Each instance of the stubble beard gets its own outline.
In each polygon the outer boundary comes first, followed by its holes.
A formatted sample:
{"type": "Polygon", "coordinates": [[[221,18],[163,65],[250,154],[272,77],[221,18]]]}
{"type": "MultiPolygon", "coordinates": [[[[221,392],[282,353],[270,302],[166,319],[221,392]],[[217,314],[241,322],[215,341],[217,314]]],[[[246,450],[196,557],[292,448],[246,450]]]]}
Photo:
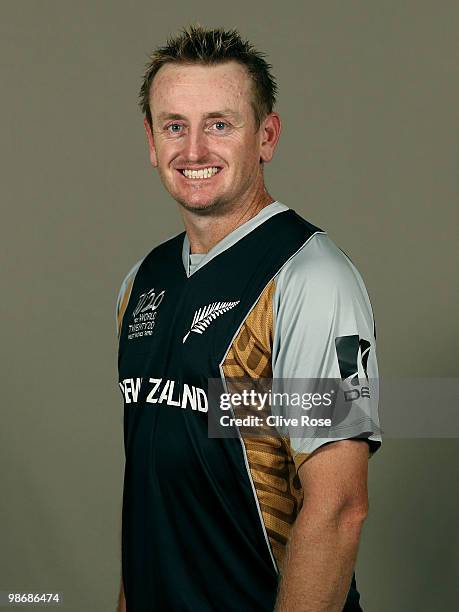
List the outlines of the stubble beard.
{"type": "MultiPolygon", "coordinates": [[[[168,183],[160,168],[158,168],[161,181],[166,190],[178,204],[186,210],[198,216],[219,216],[231,210],[234,205],[234,201],[238,199],[233,196],[229,198],[222,194],[217,196],[209,202],[204,204],[193,204],[188,201],[183,199],[178,195],[174,195],[169,188],[168,183]]],[[[240,190],[241,194],[245,193],[253,180],[253,177],[246,177],[245,183],[240,190]]]]}
{"type": "Polygon", "coordinates": [[[178,195],[174,194],[171,190],[168,182],[160,167],[158,167],[158,171],[161,182],[166,190],[176,202],[186,210],[200,216],[206,216],[218,213],[224,209],[227,201],[221,197],[217,197],[209,202],[204,204],[193,204],[188,201],[183,199],[178,195]]]}
{"type": "Polygon", "coordinates": [[[186,210],[200,216],[210,216],[220,212],[224,211],[228,203],[224,198],[218,197],[203,205],[201,204],[190,204],[189,202],[176,197],[174,200],[186,210]]]}

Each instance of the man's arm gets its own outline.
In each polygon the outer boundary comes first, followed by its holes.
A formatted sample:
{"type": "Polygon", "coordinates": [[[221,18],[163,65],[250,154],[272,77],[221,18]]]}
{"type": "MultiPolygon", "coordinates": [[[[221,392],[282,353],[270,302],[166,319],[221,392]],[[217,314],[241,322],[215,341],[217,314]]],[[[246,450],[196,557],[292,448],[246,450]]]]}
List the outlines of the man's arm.
{"type": "Polygon", "coordinates": [[[368,512],[367,480],[369,448],[364,440],[343,440],[324,445],[315,451],[300,467],[298,473],[304,490],[304,502],[292,531],[282,570],[282,576],[275,612],[342,612],[350,586],[356,560],[361,529],[368,512]]]}
{"type": "Polygon", "coordinates": [[[118,607],[117,612],[126,612],[126,602],[125,598],[123,585],[123,581],[121,580],[120,592],[119,596],[118,607]]]}

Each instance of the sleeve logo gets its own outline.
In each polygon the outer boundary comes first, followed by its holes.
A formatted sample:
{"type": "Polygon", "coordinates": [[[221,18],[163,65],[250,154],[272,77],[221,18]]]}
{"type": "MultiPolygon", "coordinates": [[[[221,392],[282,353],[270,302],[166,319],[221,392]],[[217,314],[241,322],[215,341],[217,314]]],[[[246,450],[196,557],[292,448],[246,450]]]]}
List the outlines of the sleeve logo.
{"type": "MultiPolygon", "coordinates": [[[[368,381],[367,364],[371,346],[370,342],[356,335],[348,335],[335,338],[335,345],[340,373],[342,381],[355,387],[360,385],[360,381],[364,380],[368,381]]],[[[351,401],[363,397],[370,398],[370,390],[368,386],[361,386],[359,390],[355,388],[344,392],[346,401],[351,401]]]]}

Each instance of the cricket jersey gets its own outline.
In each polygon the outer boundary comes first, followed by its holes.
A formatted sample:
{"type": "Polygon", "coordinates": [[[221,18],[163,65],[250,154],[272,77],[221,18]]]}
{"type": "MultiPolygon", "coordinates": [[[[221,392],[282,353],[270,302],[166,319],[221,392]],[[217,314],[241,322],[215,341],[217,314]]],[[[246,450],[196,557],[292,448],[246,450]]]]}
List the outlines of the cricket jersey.
{"type": "MultiPolygon", "coordinates": [[[[124,433],[125,465],[122,524],[122,575],[128,612],[273,612],[287,542],[305,497],[297,470],[321,445],[345,438],[364,438],[372,455],[381,444],[377,407],[377,389],[367,387],[359,392],[359,379],[377,380],[374,319],[368,294],[357,268],[323,231],[280,202],[273,202],[221,240],[207,254],[193,254],[185,231],[158,245],[132,268],[121,285],[116,310],[119,385],[124,403],[124,433]],[[209,394],[209,380],[219,380],[224,391],[228,380],[239,377],[255,379],[355,379],[364,409],[352,428],[342,425],[332,436],[272,435],[253,437],[233,423],[233,437],[209,437],[209,419],[217,410],[209,394]]],[[[344,610],[361,610],[354,575],[344,610]]]]}

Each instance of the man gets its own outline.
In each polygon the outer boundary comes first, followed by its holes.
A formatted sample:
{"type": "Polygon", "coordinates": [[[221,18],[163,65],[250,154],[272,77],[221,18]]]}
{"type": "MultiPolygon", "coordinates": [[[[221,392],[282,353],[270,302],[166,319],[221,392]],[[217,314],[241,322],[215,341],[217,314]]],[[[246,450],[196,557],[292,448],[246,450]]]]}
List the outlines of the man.
{"type": "Polygon", "coordinates": [[[373,315],[362,279],[349,259],[324,233],[267,193],[262,166],[273,158],[281,129],[280,115],[273,111],[276,89],[269,65],[237,32],[191,27],[152,55],[141,89],[141,102],[151,161],[165,187],[178,204],[186,231],[158,245],[129,271],[118,296],[119,382],[124,400],[125,469],[122,538],[122,579],[119,608],[128,612],[161,611],[247,611],[308,612],[362,610],[353,572],[362,525],[368,510],[367,487],[368,458],[381,444],[377,428],[376,397],[360,390],[367,417],[357,419],[358,425],[328,436],[249,436],[237,429],[237,438],[209,437],[208,417],[214,409],[206,395],[208,380],[244,376],[251,379],[336,378],[377,377],[373,315]]]}

